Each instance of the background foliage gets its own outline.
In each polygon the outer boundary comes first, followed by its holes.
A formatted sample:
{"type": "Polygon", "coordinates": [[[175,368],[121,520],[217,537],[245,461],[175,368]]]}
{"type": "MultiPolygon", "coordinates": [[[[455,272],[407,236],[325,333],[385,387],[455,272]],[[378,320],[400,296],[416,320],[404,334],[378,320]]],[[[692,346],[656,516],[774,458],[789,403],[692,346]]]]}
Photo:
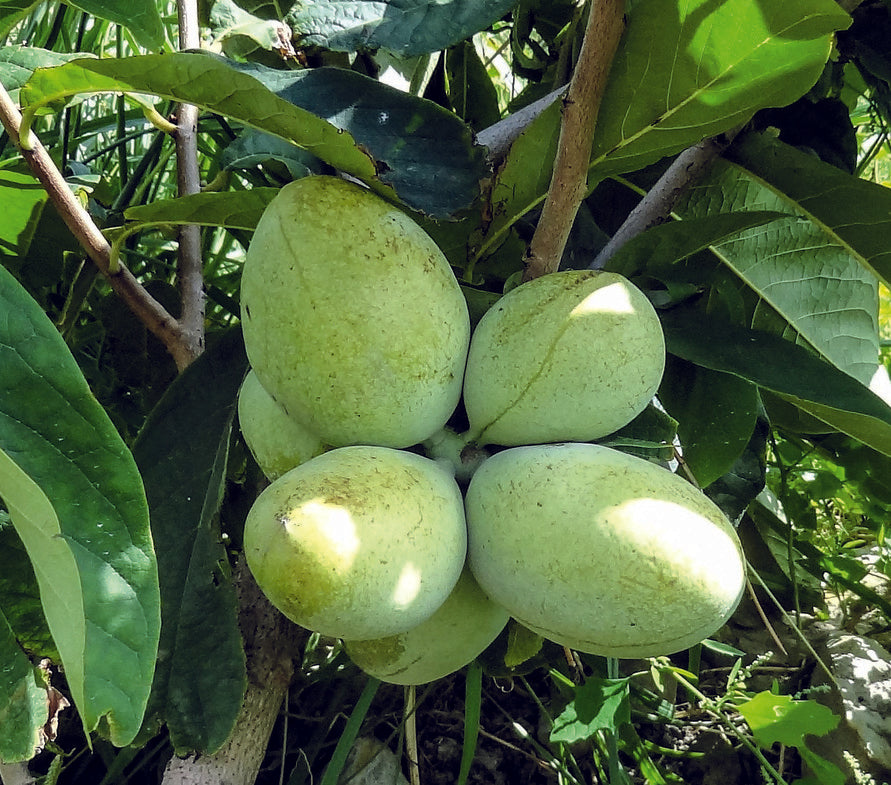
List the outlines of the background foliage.
{"type": "MultiPolygon", "coordinates": [[[[589,4],[566,0],[411,0],[277,3],[213,0],[201,6],[202,50],[176,52],[177,9],[165,4],[114,0],[69,3],[0,1],[0,79],[76,194],[138,283],[176,318],[182,308],[176,227],[200,225],[207,351],[181,374],[158,338],[118,298],[76,241],[7,132],[0,139],[0,676],[0,761],[23,762],[48,781],[157,782],[171,754],[214,753],[231,739],[251,677],[237,590],[240,528],[262,481],[233,422],[235,394],[247,368],[237,324],[240,268],[251,231],[277,189],[292,178],[340,171],[360,180],[424,224],[450,258],[475,319],[517,280],[550,182],[561,120],[559,99],[528,121],[503,156],[486,149],[506,120],[568,82],[579,51],[589,4]],[[200,193],[179,195],[177,154],[168,119],[177,101],[197,105],[200,193]],[[58,738],[56,688],[71,700],[58,738]]],[[[828,617],[827,597],[841,593],[879,636],[888,629],[891,604],[863,578],[889,575],[885,535],[891,503],[891,386],[884,366],[889,362],[891,7],[887,2],[635,0],[626,4],[626,28],[612,66],[592,143],[586,193],[562,258],[565,267],[587,267],[680,152],[710,136],[735,140],[679,198],[666,222],[640,233],[605,262],[634,280],[659,308],[671,356],[658,397],[668,417],[650,411],[605,443],[666,458],[681,448],[686,469],[740,527],[749,559],[766,587],[798,622],[828,617]]],[[[420,692],[417,713],[455,722],[462,751],[444,782],[484,776],[486,728],[521,754],[498,761],[528,781],[694,781],[698,751],[669,741],[668,728],[685,728],[694,706],[744,745],[751,766],[777,781],[844,782],[841,770],[808,747],[805,736],[828,734],[838,719],[791,684],[752,687],[771,662],[767,643],[747,646],[730,630],[689,656],[622,666],[584,656],[582,684],[559,650],[512,627],[467,672],[420,692]]],[[[401,693],[364,680],[332,640],[303,639],[290,692],[257,781],[334,782],[359,729],[388,743],[406,732],[401,693]]]]}

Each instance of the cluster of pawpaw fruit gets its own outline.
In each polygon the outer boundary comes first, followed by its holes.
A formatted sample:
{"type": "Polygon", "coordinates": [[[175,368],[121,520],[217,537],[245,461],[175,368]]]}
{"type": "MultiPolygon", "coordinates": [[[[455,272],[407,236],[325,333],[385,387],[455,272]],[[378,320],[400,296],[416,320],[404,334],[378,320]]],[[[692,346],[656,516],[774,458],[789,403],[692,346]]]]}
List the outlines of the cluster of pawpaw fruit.
{"type": "Polygon", "coordinates": [[[520,285],[499,299],[471,331],[466,302],[452,269],[434,241],[406,215],[363,187],[334,177],[314,176],[286,185],[263,213],[243,269],[241,305],[244,340],[252,368],[238,399],[242,434],[271,483],[259,496],[246,520],[244,544],[248,565],[269,600],[294,622],[325,635],[341,638],[355,663],[371,675],[397,684],[422,684],[459,669],[483,652],[512,618],[549,639],[586,653],[635,658],[681,651],[723,626],[739,602],[744,584],[744,558],[734,529],[715,505],[689,483],[659,465],[592,442],[625,426],[649,404],[662,378],[666,350],[658,316],[644,294],[623,277],[608,272],[562,271],[520,285]],[[452,442],[489,449],[466,483],[436,448],[449,435],[444,427],[462,401],[470,429],[452,442]]]}

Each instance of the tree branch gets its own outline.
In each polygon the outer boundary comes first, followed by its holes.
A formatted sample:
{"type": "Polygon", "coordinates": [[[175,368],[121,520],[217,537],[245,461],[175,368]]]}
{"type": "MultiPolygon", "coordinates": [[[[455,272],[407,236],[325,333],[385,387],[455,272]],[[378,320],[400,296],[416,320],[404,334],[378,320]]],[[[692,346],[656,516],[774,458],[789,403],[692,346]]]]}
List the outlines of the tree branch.
{"type": "MultiPolygon", "coordinates": [[[[189,351],[194,359],[204,350],[204,335],[205,301],[201,239],[201,228],[196,225],[183,225],[178,230],[178,278],[181,301],[180,325],[189,351]]],[[[198,162],[198,141],[197,137],[198,107],[181,103],[176,110],[177,128],[175,137],[177,168],[178,196],[198,193],[200,189],[200,174],[198,162]]],[[[177,0],[179,27],[179,48],[183,50],[200,48],[200,32],[196,0],[177,0]]]]}
{"type": "Polygon", "coordinates": [[[613,236],[590,264],[589,269],[602,269],[622,246],[644,230],[662,223],[668,219],[681,196],[691,184],[701,176],[715,158],[728,147],[738,130],[717,137],[705,139],[683,151],[673,162],[628,216],[613,236]]]}
{"type": "Polygon", "coordinates": [[[624,27],[624,0],[594,0],[590,11],[580,55],[563,103],[562,119],[557,153],[550,185],[540,218],[527,255],[524,280],[529,280],[557,270],[571,228],[580,204],[585,196],[593,133],[611,65],[624,27]]]}
{"type": "Polygon", "coordinates": [[[19,131],[21,124],[21,114],[4,87],[0,83],[0,121],[12,141],[20,150],[25,161],[41,183],[57,212],[88,255],[107,279],[111,287],[152,334],[162,342],[181,369],[191,360],[180,324],[158,301],[154,299],[126,268],[119,265],[112,271],[109,244],[84,207],[73,193],[47,151],[36,138],[31,139],[30,150],[22,149],[19,131]]]}

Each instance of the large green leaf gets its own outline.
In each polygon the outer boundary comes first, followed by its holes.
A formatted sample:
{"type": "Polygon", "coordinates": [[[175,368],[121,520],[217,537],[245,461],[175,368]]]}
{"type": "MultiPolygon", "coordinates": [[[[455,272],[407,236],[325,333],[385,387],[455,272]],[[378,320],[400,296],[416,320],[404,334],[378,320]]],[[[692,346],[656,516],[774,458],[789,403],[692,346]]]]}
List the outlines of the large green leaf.
{"type": "Polygon", "coordinates": [[[299,71],[286,71],[253,64],[238,66],[255,77],[277,95],[347,132],[375,159],[380,181],[391,186],[406,204],[438,218],[447,217],[472,202],[479,194],[480,180],[488,175],[482,148],[475,145],[470,128],[450,112],[430,101],[406,93],[352,71],[335,68],[322,68],[299,71]]]}
{"type": "Polygon", "coordinates": [[[9,272],[0,266],[0,459],[0,492],[34,567],[45,613],[64,666],[69,687],[86,729],[94,730],[104,718],[112,741],[122,746],[132,740],[141,724],[155,664],[160,622],[157,568],[150,534],[144,489],[133,458],[89,389],[77,365],[54,326],[9,272]]]}
{"type": "Polygon", "coordinates": [[[891,189],[851,175],[771,137],[757,134],[748,134],[730,149],[728,157],[737,165],[772,188],[841,245],[865,267],[891,287],[891,244],[887,239],[891,233],[891,189]]]}
{"type": "Polygon", "coordinates": [[[132,56],[122,59],[76,60],[55,68],[38,69],[20,91],[26,120],[39,112],[54,111],[70,97],[80,94],[107,92],[144,93],[193,104],[210,111],[225,115],[257,129],[266,131],[298,144],[332,165],[368,182],[375,182],[375,163],[370,155],[360,149],[353,138],[322,119],[273,94],[254,77],[221,58],[199,53],[184,52],[161,55],[132,56]]]}
{"type": "Polygon", "coordinates": [[[717,209],[728,211],[773,210],[787,213],[792,217],[745,231],[712,245],[712,250],[770,309],[760,307],[755,314],[754,324],[789,334],[792,340],[802,340],[835,365],[869,386],[878,364],[878,307],[877,280],[871,271],[862,266],[850,247],[839,241],[838,235],[824,224],[811,220],[794,199],[737,164],[717,160],[708,177],[696,184],[676,210],[685,218],[701,219],[717,209]]]}
{"type": "Polygon", "coordinates": [[[678,433],[683,449],[683,459],[701,487],[706,487],[730,470],[737,459],[744,451],[754,430],[758,407],[757,388],[751,383],[733,375],[674,360],[667,365],[659,397],[666,410],[678,421],[678,433]]]}
{"type": "Polygon", "coordinates": [[[147,714],[146,734],[152,734],[161,722],[166,722],[176,752],[213,752],[224,743],[234,724],[243,699],[245,684],[245,663],[238,626],[234,590],[226,571],[227,555],[221,541],[218,516],[226,475],[226,466],[237,392],[248,366],[239,331],[232,331],[211,347],[175,380],[152,412],[133,449],[144,479],[158,555],[162,605],[161,654],[147,714]]]}
{"type": "MultiPolygon", "coordinates": [[[[680,4],[673,0],[637,0],[629,16],[628,26],[614,60],[595,131],[589,174],[589,188],[608,175],[632,172],[700,141],[744,123],[760,108],[787,105],[805,93],[817,80],[829,56],[832,32],[847,26],[851,18],[831,0],[793,0],[781,3],[754,3],[749,0],[692,0],[680,4]]],[[[529,161],[517,160],[501,169],[496,185],[495,218],[488,234],[500,237],[513,222],[543,199],[547,184],[543,175],[532,179],[524,169],[529,161]]],[[[557,135],[561,116],[556,106],[541,115],[525,132],[531,137],[543,139],[557,135]]],[[[549,167],[551,157],[535,168],[549,167]]]]}
{"type": "Polygon", "coordinates": [[[43,728],[48,718],[47,692],[29,659],[19,646],[12,630],[0,609],[0,662],[4,663],[0,671],[0,762],[8,763],[29,760],[41,746],[43,728]]]}
{"type": "Polygon", "coordinates": [[[303,43],[340,51],[350,52],[362,49],[386,49],[404,56],[433,52],[446,48],[486,28],[507,13],[516,0],[297,0],[285,19],[292,27],[296,38],[303,43]]]}
{"type": "Polygon", "coordinates": [[[431,102],[404,93],[350,71],[331,68],[294,72],[247,64],[239,65],[208,54],[177,53],[121,59],[79,60],[52,69],[38,69],[20,91],[26,120],[39,112],[55,110],[73,95],[110,91],[145,93],[191,103],[299,145],[329,165],[355,176],[388,197],[394,194],[410,207],[442,219],[470,203],[479,194],[479,181],[486,172],[482,149],[474,145],[470,129],[455,116],[431,102]],[[428,187],[435,179],[437,188],[428,187]]]}
{"type": "Polygon", "coordinates": [[[887,455],[891,455],[891,407],[854,378],[804,348],[773,334],[742,327],[688,308],[676,308],[662,314],[667,348],[670,353],[703,367],[732,374],[773,392],[834,427],[887,455]]]}

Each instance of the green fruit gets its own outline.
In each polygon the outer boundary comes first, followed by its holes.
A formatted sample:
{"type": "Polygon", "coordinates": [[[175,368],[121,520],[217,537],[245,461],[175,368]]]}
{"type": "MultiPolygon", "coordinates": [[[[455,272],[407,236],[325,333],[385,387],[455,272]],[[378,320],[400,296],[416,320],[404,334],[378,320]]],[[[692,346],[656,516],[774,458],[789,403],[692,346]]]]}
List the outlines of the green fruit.
{"type": "Polygon", "coordinates": [[[298,624],[328,636],[358,639],[378,638],[403,632],[425,621],[443,604],[460,575],[466,555],[466,529],[461,495],[455,480],[434,462],[412,453],[382,447],[356,446],[331,450],[284,474],[261,493],[247,515],[243,542],[247,563],[264,594],[286,616],[298,624]]]}
{"type": "Polygon", "coordinates": [[[335,177],[306,177],[285,186],[264,211],[248,250],[242,278],[241,301],[244,338],[251,364],[263,385],[288,414],[307,426],[328,445],[372,444],[403,448],[420,442],[442,427],[459,401],[470,330],[466,304],[452,269],[431,238],[412,220],[367,189],[335,177]]]}
{"type": "Polygon", "coordinates": [[[325,447],[316,435],[288,416],[262,386],[252,370],[246,377],[239,391],[238,400],[238,416],[241,432],[252,454],[266,477],[272,480],[324,451],[325,447]]]}
{"type": "Polygon", "coordinates": [[[489,599],[479,586],[469,570],[465,569],[452,592],[442,605],[428,620],[405,632],[379,639],[360,641],[345,641],[346,652],[357,666],[370,675],[390,683],[406,685],[427,683],[453,673],[466,665],[482,652],[501,632],[509,618],[506,610],[489,599]]]}
{"type": "Polygon", "coordinates": [[[473,332],[464,383],[464,402],[470,422],[470,436],[481,444],[520,445],[564,441],[587,441],[598,439],[626,425],[645,408],[658,387],[664,369],[665,347],[660,321],[646,296],[626,279],[614,273],[589,271],[565,271],[546,275],[513,289],[487,311],[473,332]]]}
{"type": "Polygon", "coordinates": [[[690,647],[718,630],[736,609],[745,585],[745,561],[736,532],[718,508],[701,492],[675,474],[642,459],[590,443],[515,447],[496,454],[479,467],[466,492],[470,566],[482,588],[525,626],[562,645],[604,656],[635,658],[672,653],[690,647]]]}

